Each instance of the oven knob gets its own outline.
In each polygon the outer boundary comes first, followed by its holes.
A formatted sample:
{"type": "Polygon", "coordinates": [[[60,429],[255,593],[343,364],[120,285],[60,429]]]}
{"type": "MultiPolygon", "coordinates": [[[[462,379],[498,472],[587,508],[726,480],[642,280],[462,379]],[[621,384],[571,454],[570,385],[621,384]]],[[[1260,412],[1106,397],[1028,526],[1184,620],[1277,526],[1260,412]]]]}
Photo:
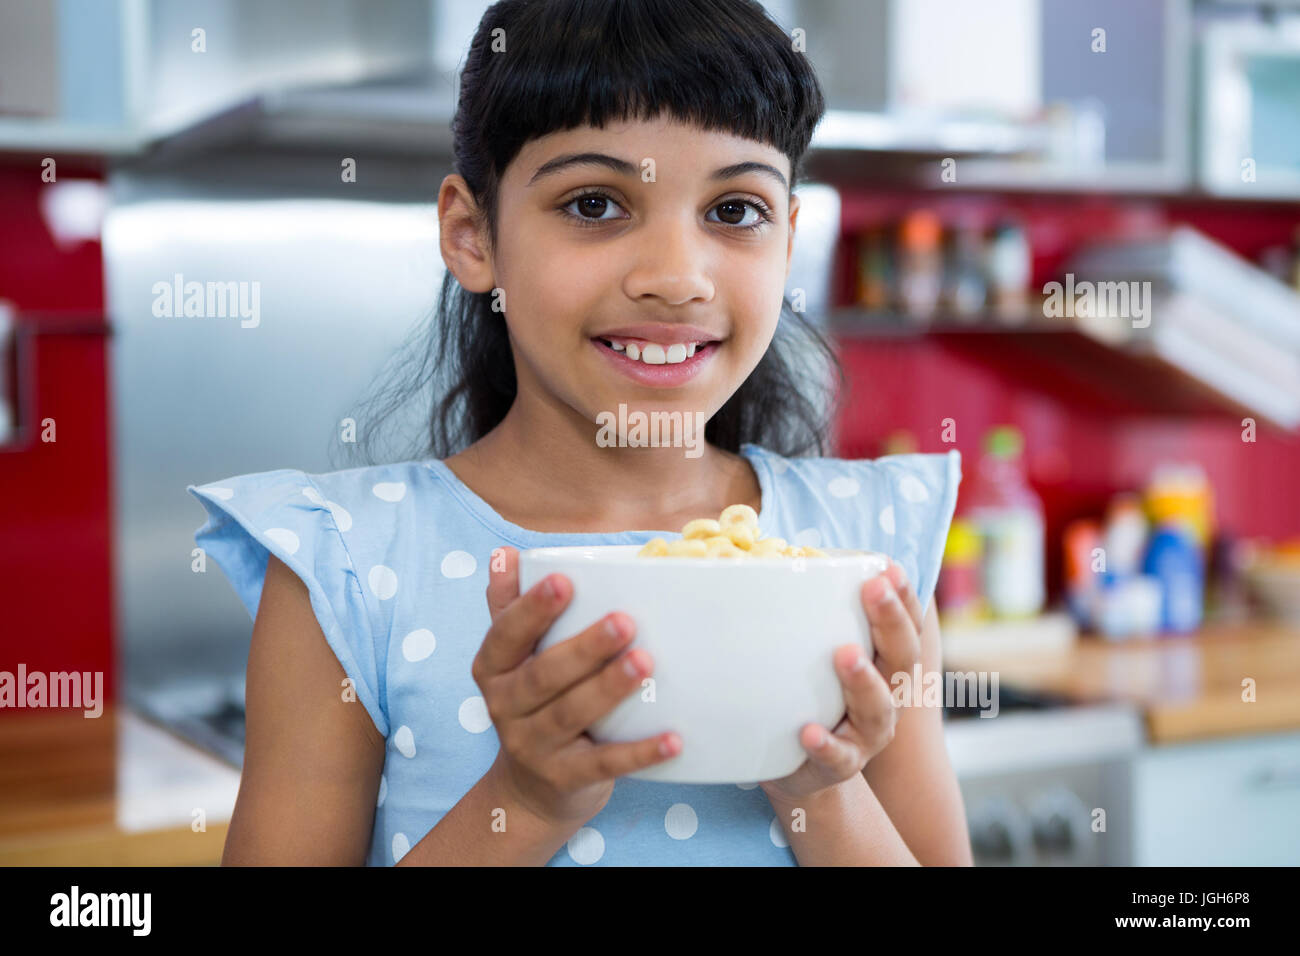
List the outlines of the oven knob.
{"type": "Polygon", "coordinates": [[[972,810],[969,826],[973,853],[983,862],[996,863],[1012,863],[1024,858],[1029,851],[1032,838],[1030,826],[1023,813],[1013,802],[1004,798],[989,798],[972,810]]]}
{"type": "Polygon", "coordinates": [[[1033,842],[1040,851],[1053,854],[1068,853],[1075,849],[1081,840],[1089,819],[1089,812],[1076,795],[1067,788],[1061,787],[1037,795],[1031,800],[1030,809],[1033,842]]]}

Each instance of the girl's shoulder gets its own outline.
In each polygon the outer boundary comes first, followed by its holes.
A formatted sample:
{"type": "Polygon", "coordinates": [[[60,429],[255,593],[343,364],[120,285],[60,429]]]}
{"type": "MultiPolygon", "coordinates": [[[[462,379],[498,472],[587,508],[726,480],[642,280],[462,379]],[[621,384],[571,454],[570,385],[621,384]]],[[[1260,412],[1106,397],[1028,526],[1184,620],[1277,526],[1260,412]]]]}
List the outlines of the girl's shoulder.
{"type": "Polygon", "coordinates": [[[787,457],[751,444],[752,454],[769,468],[783,527],[793,535],[792,543],[885,552],[902,565],[924,606],[929,601],[935,586],[961,479],[961,454],[955,449],[939,453],[894,454],[873,459],[849,459],[829,457],[787,457]]]}

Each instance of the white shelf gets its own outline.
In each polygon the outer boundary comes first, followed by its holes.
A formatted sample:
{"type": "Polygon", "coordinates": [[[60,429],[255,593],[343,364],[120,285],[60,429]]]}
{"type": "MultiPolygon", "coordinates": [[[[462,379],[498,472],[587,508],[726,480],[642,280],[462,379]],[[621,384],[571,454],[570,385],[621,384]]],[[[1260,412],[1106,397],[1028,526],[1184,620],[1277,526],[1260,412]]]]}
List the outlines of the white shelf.
{"type": "Polygon", "coordinates": [[[67,123],[57,120],[35,119],[19,117],[0,117],[0,152],[37,154],[42,155],[75,153],[91,155],[124,156],[139,153],[145,145],[143,138],[127,128],[67,123]]]}
{"type": "Polygon", "coordinates": [[[954,119],[930,116],[830,109],[826,111],[810,142],[811,150],[880,151],[945,155],[1008,155],[1045,150],[1049,141],[1046,127],[1007,121],[954,119]]]}

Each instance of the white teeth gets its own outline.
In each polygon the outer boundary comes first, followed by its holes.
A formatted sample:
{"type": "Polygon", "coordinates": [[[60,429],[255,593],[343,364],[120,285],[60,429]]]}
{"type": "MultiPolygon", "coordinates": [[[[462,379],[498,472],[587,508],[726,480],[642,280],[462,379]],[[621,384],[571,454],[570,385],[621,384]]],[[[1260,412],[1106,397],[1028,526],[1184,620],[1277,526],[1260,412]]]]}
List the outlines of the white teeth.
{"type": "Polygon", "coordinates": [[[667,346],[651,342],[643,342],[606,340],[613,350],[625,353],[628,358],[653,365],[666,364],[679,364],[694,356],[697,350],[703,343],[694,342],[686,343],[673,343],[667,346]]]}

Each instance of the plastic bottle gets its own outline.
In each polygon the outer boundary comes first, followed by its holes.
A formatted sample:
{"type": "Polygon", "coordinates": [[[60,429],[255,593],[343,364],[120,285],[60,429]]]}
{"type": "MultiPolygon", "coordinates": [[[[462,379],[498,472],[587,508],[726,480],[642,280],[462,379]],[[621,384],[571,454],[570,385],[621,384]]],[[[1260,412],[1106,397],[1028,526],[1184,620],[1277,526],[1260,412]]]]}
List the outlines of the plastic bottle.
{"type": "Polygon", "coordinates": [[[988,300],[997,318],[1006,324],[1017,324],[1029,318],[1028,299],[1028,286],[1032,269],[1032,256],[1026,233],[1017,223],[1009,220],[1000,223],[993,229],[985,251],[985,267],[988,284],[988,300]]]}
{"type": "Polygon", "coordinates": [[[980,583],[980,555],[981,543],[978,530],[970,521],[955,517],[950,524],[937,585],[937,606],[946,621],[978,619],[986,614],[980,583]]]}
{"type": "Polygon", "coordinates": [[[943,279],[942,224],[937,215],[925,209],[918,209],[908,214],[901,223],[899,234],[898,281],[898,305],[910,320],[917,323],[926,323],[935,315],[940,299],[943,279]]]}
{"type": "Polygon", "coordinates": [[[1196,463],[1179,464],[1163,463],[1154,470],[1146,489],[1146,509],[1153,523],[1168,522],[1181,524],[1189,529],[1193,542],[1205,553],[1209,549],[1214,531],[1213,494],[1204,470],[1196,463]]]}
{"type": "Polygon", "coordinates": [[[983,255],[983,239],[979,230],[972,225],[962,224],[951,231],[947,244],[942,302],[946,312],[959,319],[976,320],[983,312],[987,293],[982,265],[983,255]]]}
{"type": "Polygon", "coordinates": [[[883,228],[877,227],[868,230],[862,237],[859,249],[857,303],[868,311],[882,311],[888,308],[890,301],[890,292],[893,280],[893,270],[887,233],[883,228]]]}
{"type": "Polygon", "coordinates": [[[1151,539],[1144,563],[1145,572],[1159,579],[1162,591],[1161,616],[1161,630],[1173,633],[1187,633],[1199,627],[1202,621],[1204,606],[1204,564],[1202,554],[1188,528],[1179,521],[1165,521],[1158,524],[1151,539]]]}
{"type": "Polygon", "coordinates": [[[1027,617],[1040,613],[1045,599],[1044,562],[1045,539],[1042,502],[1025,480],[1021,465],[1022,434],[1015,426],[1000,426],[986,433],[983,452],[963,514],[978,527],[983,541],[982,585],[985,598],[993,615],[1000,617],[1027,617]]]}
{"type": "Polygon", "coordinates": [[[1122,578],[1139,572],[1148,537],[1148,522],[1143,512],[1140,497],[1132,492],[1122,492],[1112,497],[1108,505],[1103,541],[1107,569],[1122,578]]]}
{"type": "Polygon", "coordinates": [[[1101,527],[1095,519],[1082,518],[1069,522],[1064,528],[1062,537],[1063,553],[1064,585],[1067,607],[1080,629],[1088,629],[1094,626],[1092,611],[1094,595],[1098,589],[1099,574],[1103,572],[1094,558],[1094,553],[1102,547],[1101,527]]]}

